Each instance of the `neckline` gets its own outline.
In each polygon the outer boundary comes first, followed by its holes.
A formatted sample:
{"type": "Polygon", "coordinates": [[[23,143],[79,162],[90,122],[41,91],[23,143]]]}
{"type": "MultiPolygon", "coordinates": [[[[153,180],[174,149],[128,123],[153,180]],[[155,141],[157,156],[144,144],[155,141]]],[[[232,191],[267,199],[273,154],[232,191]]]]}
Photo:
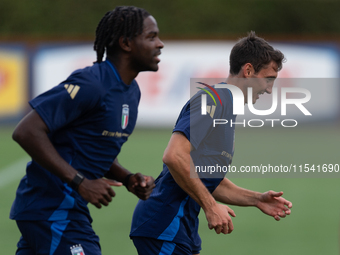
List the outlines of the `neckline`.
{"type": "Polygon", "coordinates": [[[115,68],[112,63],[108,60],[104,61],[107,62],[109,66],[110,66],[114,73],[116,77],[119,82],[122,82],[121,78],[120,77],[120,76],[115,68]]]}

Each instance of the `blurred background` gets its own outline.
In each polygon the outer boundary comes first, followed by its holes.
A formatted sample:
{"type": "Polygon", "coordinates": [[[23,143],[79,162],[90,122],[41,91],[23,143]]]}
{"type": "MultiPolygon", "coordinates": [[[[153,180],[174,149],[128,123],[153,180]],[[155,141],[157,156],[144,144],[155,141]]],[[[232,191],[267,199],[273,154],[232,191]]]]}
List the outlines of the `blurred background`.
{"type": "MultiPolygon", "coordinates": [[[[171,134],[171,130],[182,107],[190,96],[190,78],[227,78],[229,69],[229,53],[234,44],[252,30],[285,54],[287,60],[278,76],[283,79],[308,79],[310,86],[306,85],[312,94],[310,109],[318,109],[312,120],[305,123],[301,115],[293,117],[302,123],[295,129],[273,128],[237,128],[234,165],[273,164],[339,164],[339,120],[340,32],[338,13],[340,9],[340,0],[209,0],[134,1],[100,0],[68,0],[48,1],[0,0],[0,193],[0,246],[3,254],[14,254],[20,234],[14,222],[7,219],[19,180],[25,173],[25,165],[29,158],[22,149],[10,139],[15,126],[30,109],[28,103],[30,99],[63,81],[72,71],[92,64],[96,58],[93,46],[97,24],[106,12],[120,5],[132,5],[144,8],[157,20],[161,38],[165,45],[160,57],[159,72],[141,72],[137,78],[142,94],[136,130],[124,147],[119,158],[121,163],[134,172],[138,171],[157,177],[162,168],[162,155],[171,134]]],[[[303,175],[296,178],[238,178],[232,180],[238,185],[263,192],[270,189],[285,191],[284,196],[293,202],[293,214],[279,223],[264,215],[257,209],[233,207],[237,216],[234,220],[235,231],[229,236],[216,235],[207,228],[204,213],[200,215],[201,222],[200,231],[203,242],[202,254],[312,254],[338,254],[340,199],[340,186],[337,178],[330,178],[325,174],[320,178],[311,178],[303,175]]],[[[117,196],[109,207],[98,210],[90,205],[94,221],[93,225],[101,240],[103,254],[137,254],[128,236],[132,213],[137,200],[123,188],[116,188],[117,196]]],[[[289,86],[296,86],[293,81],[289,86]]]]}

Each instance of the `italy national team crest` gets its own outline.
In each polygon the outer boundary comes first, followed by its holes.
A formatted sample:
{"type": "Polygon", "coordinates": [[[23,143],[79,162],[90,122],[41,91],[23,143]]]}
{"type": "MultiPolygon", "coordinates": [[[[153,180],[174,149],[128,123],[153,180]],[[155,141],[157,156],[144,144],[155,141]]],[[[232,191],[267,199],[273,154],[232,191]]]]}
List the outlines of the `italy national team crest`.
{"type": "Polygon", "coordinates": [[[70,246],[71,252],[71,254],[74,255],[85,255],[85,254],[81,245],[79,244],[80,245],[75,245],[71,247],[70,246]]]}
{"type": "Polygon", "coordinates": [[[122,107],[122,118],[121,125],[122,129],[125,129],[126,128],[128,124],[129,114],[129,105],[125,104],[123,104],[122,107]]]}

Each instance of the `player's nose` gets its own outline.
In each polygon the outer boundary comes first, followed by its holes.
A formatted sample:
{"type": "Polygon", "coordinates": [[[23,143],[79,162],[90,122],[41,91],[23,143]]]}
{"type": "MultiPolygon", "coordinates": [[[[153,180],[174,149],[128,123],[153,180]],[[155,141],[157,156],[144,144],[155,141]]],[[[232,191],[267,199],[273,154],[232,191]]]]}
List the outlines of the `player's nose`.
{"type": "Polygon", "coordinates": [[[164,47],[164,43],[158,38],[157,48],[163,49],[162,48],[164,47]]]}
{"type": "Polygon", "coordinates": [[[265,91],[267,92],[265,93],[271,94],[272,92],[273,84],[272,84],[268,86],[265,91]]]}

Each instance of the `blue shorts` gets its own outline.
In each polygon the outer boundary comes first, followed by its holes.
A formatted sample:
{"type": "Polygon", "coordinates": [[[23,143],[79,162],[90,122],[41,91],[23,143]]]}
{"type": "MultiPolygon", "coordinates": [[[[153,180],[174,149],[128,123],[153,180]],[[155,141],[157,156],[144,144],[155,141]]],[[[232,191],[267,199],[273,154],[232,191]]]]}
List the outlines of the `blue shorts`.
{"type": "Polygon", "coordinates": [[[18,247],[16,254],[17,255],[61,255],[81,254],[92,255],[101,255],[101,250],[98,237],[94,232],[90,223],[85,221],[72,221],[67,220],[63,221],[17,221],[18,227],[22,235],[17,245],[18,247]]]}
{"type": "Polygon", "coordinates": [[[139,255],[186,255],[199,254],[199,250],[197,251],[193,251],[190,247],[185,245],[167,241],[144,237],[132,237],[133,242],[137,250],[138,254],[139,255]]]}

